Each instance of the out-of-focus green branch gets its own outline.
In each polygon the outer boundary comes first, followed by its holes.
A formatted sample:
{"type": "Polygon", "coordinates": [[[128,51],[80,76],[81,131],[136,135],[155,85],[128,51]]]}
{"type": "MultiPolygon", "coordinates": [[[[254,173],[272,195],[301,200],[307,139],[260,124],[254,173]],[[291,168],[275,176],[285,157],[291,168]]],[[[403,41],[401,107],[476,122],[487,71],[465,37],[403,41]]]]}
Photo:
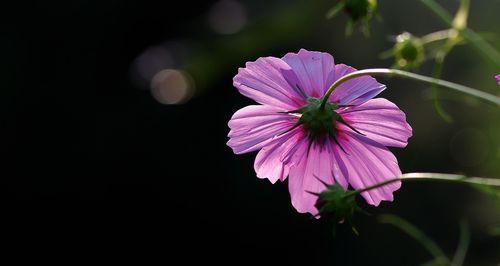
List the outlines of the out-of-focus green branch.
{"type": "Polygon", "coordinates": [[[373,69],[367,69],[355,71],[341,77],[334,82],[329,88],[322,98],[321,107],[323,109],[330,96],[336,88],[346,81],[363,76],[371,75],[372,76],[386,76],[393,77],[393,76],[411,79],[426,83],[433,84],[440,86],[449,88],[453,90],[467,94],[500,106],[500,97],[486,93],[482,91],[458,84],[443,80],[429,77],[402,70],[394,69],[378,68],[373,69]]]}
{"type": "Polygon", "coordinates": [[[425,45],[433,42],[445,40],[449,38],[451,34],[452,30],[450,29],[445,29],[447,30],[442,30],[430,33],[420,37],[422,44],[425,45]]]}
{"type": "Polygon", "coordinates": [[[438,265],[450,265],[450,261],[447,257],[443,251],[433,240],[428,237],[421,231],[416,227],[407,221],[397,216],[393,215],[381,215],[378,220],[382,223],[390,224],[398,228],[419,242],[429,253],[433,255],[434,259],[438,265]]]}
{"type": "Polygon", "coordinates": [[[395,215],[381,215],[378,220],[382,223],[389,224],[394,226],[406,233],[418,242],[433,256],[433,260],[423,265],[431,265],[462,266],[465,258],[470,241],[470,234],[468,226],[465,221],[461,221],[460,226],[460,238],[457,249],[452,260],[447,257],[443,251],[435,242],[419,229],[406,220],[395,215]]]}
{"type": "MultiPolygon", "coordinates": [[[[443,66],[446,58],[448,54],[452,51],[454,47],[462,41],[461,31],[467,26],[467,22],[469,10],[469,0],[460,0],[460,6],[452,22],[452,28],[448,32],[448,37],[445,43],[438,51],[436,55],[435,60],[436,64],[434,70],[433,77],[437,79],[441,78],[443,66]]],[[[453,122],[453,118],[445,111],[441,104],[439,100],[439,92],[436,84],[432,84],[432,88],[434,107],[436,111],[445,121],[449,123],[453,122]]]]}
{"type": "MultiPolygon", "coordinates": [[[[465,26],[466,22],[467,14],[465,13],[461,13],[461,9],[457,14],[454,19],[450,13],[433,0],[419,0],[432,11],[442,20],[449,26],[459,31],[460,35],[474,46],[483,57],[488,61],[500,68],[500,53],[490,44],[484,40],[481,36],[471,29],[465,26]]],[[[468,7],[468,0],[467,3],[467,9],[468,7]]]]}
{"type": "Polygon", "coordinates": [[[468,224],[466,221],[462,220],[460,223],[460,237],[458,245],[452,261],[452,265],[455,266],[462,266],[465,259],[470,242],[470,233],[469,229],[468,224]]]}

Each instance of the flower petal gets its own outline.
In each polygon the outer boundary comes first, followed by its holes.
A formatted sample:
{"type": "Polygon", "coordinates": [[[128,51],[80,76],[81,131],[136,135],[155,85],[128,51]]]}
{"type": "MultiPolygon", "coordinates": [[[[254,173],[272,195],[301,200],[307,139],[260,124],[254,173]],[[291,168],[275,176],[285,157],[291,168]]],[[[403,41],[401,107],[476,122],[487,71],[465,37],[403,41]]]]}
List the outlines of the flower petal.
{"type": "MultiPolygon", "coordinates": [[[[334,148],[335,157],[344,178],[348,180],[349,184],[356,189],[362,189],[379,183],[400,176],[401,172],[396,158],[386,147],[376,142],[356,133],[348,132],[344,132],[338,135],[339,142],[345,152],[340,149],[337,144],[334,148]]],[[[373,205],[378,206],[382,200],[392,201],[394,191],[400,188],[402,182],[398,181],[384,186],[361,193],[368,203],[373,205]]]]}
{"type": "Polygon", "coordinates": [[[271,57],[262,57],[253,62],[247,62],[245,68],[240,68],[237,75],[233,78],[233,85],[238,89],[240,93],[260,103],[282,108],[289,111],[297,108],[305,104],[307,96],[296,86],[299,84],[297,77],[289,65],[279,58],[271,57]]]}
{"type": "Polygon", "coordinates": [[[290,65],[300,81],[299,87],[304,90],[308,96],[318,98],[322,96],[333,82],[335,77],[334,66],[334,59],[330,54],[326,53],[309,51],[302,49],[297,53],[289,53],[284,56],[283,60],[290,65]]]}
{"type": "MultiPolygon", "coordinates": [[[[341,105],[359,105],[374,97],[386,88],[386,86],[377,82],[373,77],[369,76],[362,76],[347,81],[343,83],[335,89],[330,97],[329,101],[332,102],[338,103],[341,105]]],[[[336,80],[352,72],[356,71],[356,69],[352,67],[343,64],[335,65],[335,80],[336,80]]]]}
{"type": "Polygon", "coordinates": [[[227,143],[233,150],[234,153],[239,154],[258,150],[271,141],[277,135],[285,132],[295,125],[297,118],[287,114],[281,113],[283,109],[270,106],[262,105],[251,105],[238,110],[232,117],[228,124],[231,130],[228,135],[230,139],[227,143]]]}
{"type": "Polygon", "coordinates": [[[307,212],[315,215],[319,212],[315,206],[318,197],[312,193],[320,193],[326,188],[324,183],[328,184],[332,184],[338,181],[345,188],[347,188],[347,184],[341,175],[337,176],[335,172],[339,170],[335,165],[335,161],[333,153],[333,145],[329,139],[325,143],[321,144],[315,142],[310,145],[308,141],[303,143],[301,149],[306,150],[306,153],[301,160],[296,166],[291,167],[288,180],[289,184],[289,191],[291,196],[292,204],[298,212],[303,213],[307,212]]]}
{"type": "Polygon", "coordinates": [[[297,128],[274,140],[270,143],[262,148],[257,155],[255,160],[254,167],[258,178],[268,178],[272,184],[279,180],[284,181],[288,175],[291,164],[284,162],[285,159],[283,155],[289,153],[304,136],[301,128],[297,128]]]}
{"type": "Polygon", "coordinates": [[[395,104],[383,98],[375,98],[377,99],[372,99],[358,106],[350,107],[339,111],[339,113],[347,124],[348,124],[367,136],[367,137],[384,145],[384,146],[399,147],[404,148],[408,143],[408,138],[412,136],[412,128],[406,121],[406,114],[398,108],[395,104]]]}

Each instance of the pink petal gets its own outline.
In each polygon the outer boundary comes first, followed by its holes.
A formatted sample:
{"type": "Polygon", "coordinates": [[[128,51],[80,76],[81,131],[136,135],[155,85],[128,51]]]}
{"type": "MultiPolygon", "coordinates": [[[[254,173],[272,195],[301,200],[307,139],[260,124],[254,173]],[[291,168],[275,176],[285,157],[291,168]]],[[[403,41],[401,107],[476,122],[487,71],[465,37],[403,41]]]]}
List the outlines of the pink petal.
{"type": "Polygon", "coordinates": [[[405,147],[407,144],[408,138],[412,136],[412,128],[406,121],[405,113],[400,110],[394,103],[382,98],[375,98],[377,99],[372,99],[358,106],[350,107],[339,111],[345,122],[364,134],[369,138],[385,146],[400,147],[405,147]]]}
{"type": "Polygon", "coordinates": [[[257,155],[255,160],[254,167],[258,178],[268,178],[273,184],[278,180],[284,181],[288,175],[291,164],[287,164],[283,155],[289,153],[296,145],[299,142],[304,138],[301,128],[297,128],[274,140],[270,143],[262,148],[257,155]]]}
{"type": "Polygon", "coordinates": [[[293,110],[305,104],[306,96],[297,87],[298,81],[297,77],[289,65],[279,58],[271,57],[262,57],[253,62],[247,62],[245,68],[240,68],[237,75],[233,78],[233,85],[238,89],[240,93],[254,100],[259,103],[275,106],[287,110],[293,110]]]}
{"type": "Polygon", "coordinates": [[[292,204],[298,212],[303,213],[307,212],[315,215],[319,212],[314,205],[318,197],[309,192],[321,193],[326,187],[319,179],[328,184],[332,184],[338,180],[343,187],[347,189],[347,184],[340,173],[335,173],[339,168],[335,166],[335,160],[333,154],[333,146],[329,139],[322,145],[314,143],[309,146],[309,141],[303,142],[301,149],[306,151],[305,155],[298,164],[290,169],[289,178],[289,191],[291,196],[292,204]]]}
{"type": "MultiPolygon", "coordinates": [[[[362,76],[350,80],[343,83],[338,87],[334,91],[330,97],[330,102],[334,102],[343,105],[358,105],[363,103],[377,95],[386,88],[386,86],[377,82],[373,77],[367,76],[362,76]]],[[[335,65],[335,80],[336,80],[349,73],[356,71],[356,69],[352,67],[343,64],[335,65]]]]}
{"type": "MultiPolygon", "coordinates": [[[[362,189],[382,182],[397,177],[401,175],[397,160],[393,154],[385,147],[378,143],[356,133],[345,132],[338,135],[340,145],[344,148],[345,152],[340,149],[337,145],[334,148],[335,157],[344,178],[348,180],[349,184],[356,189],[362,189]]],[[[398,181],[379,188],[370,190],[361,194],[366,200],[370,204],[378,206],[382,200],[392,201],[394,191],[400,188],[402,182],[398,181]]]]}
{"type": "Polygon", "coordinates": [[[283,109],[275,107],[263,105],[251,105],[238,110],[232,117],[228,124],[231,130],[228,135],[230,139],[227,144],[232,148],[234,153],[239,154],[258,150],[268,143],[276,136],[289,130],[296,122],[297,118],[290,115],[281,113],[283,109]]]}
{"type": "Polygon", "coordinates": [[[283,60],[290,65],[300,81],[299,87],[304,90],[307,95],[313,97],[322,97],[326,91],[333,82],[335,73],[334,70],[334,59],[329,53],[313,52],[302,49],[297,53],[289,53],[284,56],[283,60]]]}

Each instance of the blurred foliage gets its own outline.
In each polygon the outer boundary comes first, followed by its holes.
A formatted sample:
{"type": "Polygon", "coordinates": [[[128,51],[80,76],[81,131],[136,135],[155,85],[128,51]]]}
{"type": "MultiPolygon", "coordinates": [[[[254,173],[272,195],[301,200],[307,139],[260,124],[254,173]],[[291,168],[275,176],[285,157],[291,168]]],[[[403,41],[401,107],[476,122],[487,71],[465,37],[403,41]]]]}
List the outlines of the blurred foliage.
{"type": "Polygon", "coordinates": [[[378,220],[382,223],[389,224],[394,226],[406,233],[423,246],[433,257],[433,259],[421,265],[430,266],[462,266],[465,258],[470,241],[470,234],[468,225],[464,220],[460,224],[460,239],[455,254],[451,260],[447,257],[442,249],[435,242],[416,227],[407,221],[395,215],[381,215],[378,220]]]}
{"type": "Polygon", "coordinates": [[[408,69],[418,68],[422,64],[425,59],[424,48],[422,41],[418,38],[415,37],[408,32],[404,32],[396,37],[396,43],[394,47],[392,52],[395,58],[395,64],[397,68],[408,69]]]}
{"type": "Polygon", "coordinates": [[[359,25],[361,30],[365,36],[369,36],[369,24],[376,12],[377,6],[377,0],[341,0],[338,4],[334,6],[327,12],[326,16],[329,20],[334,17],[342,11],[348,15],[349,19],[347,22],[346,29],[345,31],[348,36],[352,34],[354,27],[359,25]]]}

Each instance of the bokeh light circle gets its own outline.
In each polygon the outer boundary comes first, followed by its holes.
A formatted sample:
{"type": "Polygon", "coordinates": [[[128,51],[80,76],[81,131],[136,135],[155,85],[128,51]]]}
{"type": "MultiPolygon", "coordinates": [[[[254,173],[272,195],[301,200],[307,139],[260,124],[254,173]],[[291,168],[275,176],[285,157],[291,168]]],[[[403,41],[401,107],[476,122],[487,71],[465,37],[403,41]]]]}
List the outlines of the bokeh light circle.
{"type": "Polygon", "coordinates": [[[247,21],[247,17],[245,8],[242,4],[236,1],[232,0],[221,0],[214,4],[211,9],[208,16],[208,21],[209,25],[216,33],[223,34],[233,34],[239,31],[243,28],[247,21]]]}
{"type": "Polygon", "coordinates": [[[192,79],[189,74],[183,71],[174,69],[163,69],[155,74],[152,79],[150,83],[151,93],[155,99],[159,102],[163,104],[179,104],[183,103],[187,101],[191,98],[194,93],[194,83],[192,79]]]}

